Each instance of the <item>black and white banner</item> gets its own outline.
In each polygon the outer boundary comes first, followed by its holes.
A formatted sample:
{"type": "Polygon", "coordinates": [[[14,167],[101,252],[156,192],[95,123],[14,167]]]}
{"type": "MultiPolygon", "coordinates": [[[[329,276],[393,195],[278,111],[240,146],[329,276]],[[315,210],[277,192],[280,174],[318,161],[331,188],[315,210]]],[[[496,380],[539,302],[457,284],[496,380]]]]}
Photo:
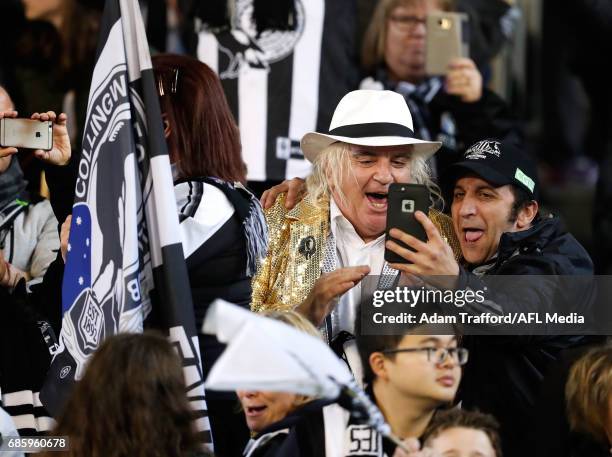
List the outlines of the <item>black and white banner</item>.
{"type": "Polygon", "coordinates": [[[295,0],[295,30],[266,30],[258,34],[254,16],[254,0],[235,0],[230,29],[224,28],[217,30],[202,28],[198,31],[197,57],[218,73],[230,107],[240,127],[242,154],[248,169],[248,179],[252,181],[281,180],[310,174],[310,163],[306,161],[300,148],[300,139],[306,133],[312,131],[327,132],[335,106],[346,93],[357,88],[360,74],[356,55],[357,17],[357,2],[353,0],[295,0]]]}
{"type": "Polygon", "coordinates": [[[54,358],[46,384],[41,393],[42,402],[54,415],[60,410],[72,383],[83,376],[87,360],[106,337],[119,332],[140,332],[153,307],[157,325],[162,325],[182,358],[189,397],[198,415],[198,427],[204,441],[213,446],[204,395],[202,369],[187,271],[182,248],[170,166],[148,46],[137,0],[107,0],[91,87],[74,203],[63,287],[63,318],[58,351],[54,358]]]}

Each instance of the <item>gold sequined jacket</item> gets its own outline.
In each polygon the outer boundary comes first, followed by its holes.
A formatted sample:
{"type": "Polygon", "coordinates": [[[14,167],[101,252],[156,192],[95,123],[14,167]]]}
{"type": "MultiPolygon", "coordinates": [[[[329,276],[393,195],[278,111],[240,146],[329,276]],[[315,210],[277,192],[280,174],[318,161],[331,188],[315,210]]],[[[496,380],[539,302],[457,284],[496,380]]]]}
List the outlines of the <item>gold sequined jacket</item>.
{"type": "MultiPolygon", "coordinates": [[[[269,234],[268,254],[260,265],[253,281],[252,303],[251,308],[256,312],[267,310],[286,310],[293,309],[305,299],[317,280],[321,275],[322,264],[330,225],[329,218],[329,197],[324,197],[315,202],[307,194],[291,211],[285,208],[285,194],[280,194],[274,205],[266,211],[269,234]]],[[[440,232],[453,249],[456,258],[460,258],[459,243],[454,233],[450,218],[438,211],[431,209],[429,216],[440,232]]]]}

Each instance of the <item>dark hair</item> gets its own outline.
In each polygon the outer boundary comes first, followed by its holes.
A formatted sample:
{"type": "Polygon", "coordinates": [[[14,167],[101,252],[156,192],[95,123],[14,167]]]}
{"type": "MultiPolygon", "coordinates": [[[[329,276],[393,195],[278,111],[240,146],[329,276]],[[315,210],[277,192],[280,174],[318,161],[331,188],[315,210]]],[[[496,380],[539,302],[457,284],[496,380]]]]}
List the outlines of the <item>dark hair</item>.
{"type": "MultiPolygon", "coordinates": [[[[509,222],[513,223],[517,220],[519,212],[529,206],[534,199],[526,190],[514,184],[510,184],[510,188],[512,193],[514,197],[514,201],[512,205],[510,214],[509,218],[509,222]]],[[[534,223],[540,218],[539,213],[537,213],[534,219],[534,223]]]]}
{"type": "Polygon", "coordinates": [[[181,178],[214,176],[230,182],[238,181],[246,183],[246,168],[241,156],[240,138],[238,128],[231,112],[218,77],[206,64],[190,57],[171,54],[160,54],[152,58],[153,68],[159,93],[161,111],[166,117],[171,129],[171,133],[167,140],[170,156],[176,162],[181,178]]]}
{"type": "Polygon", "coordinates": [[[499,434],[499,425],[496,419],[491,415],[481,413],[477,411],[469,411],[456,408],[448,410],[442,411],[435,414],[425,431],[421,440],[424,446],[426,446],[443,432],[451,428],[459,427],[478,430],[484,432],[488,437],[495,452],[495,457],[502,457],[501,442],[499,434]]]}
{"type": "MultiPolygon", "coordinates": [[[[71,449],[62,455],[73,457],[125,457],[130,456],[151,457],[181,457],[201,451],[194,425],[195,416],[188,402],[180,359],[167,339],[155,333],[148,332],[143,334],[121,334],[107,338],[94,354],[81,381],[77,383],[52,435],[69,436],[71,449]]],[[[57,457],[58,453],[49,453],[57,457]]]]}
{"type": "MultiPolygon", "coordinates": [[[[370,365],[369,359],[372,353],[381,352],[385,350],[396,349],[405,335],[366,335],[358,334],[356,337],[356,341],[361,362],[362,363],[364,380],[364,384],[371,384],[376,377],[370,365]]],[[[395,355],[390,354],[390,358],[395,355]]]]}
{"type": "MultiPolygon", "coordinates": [[[[363,369],[363,380],[365,384],[370,384],[375,380],[376,376],[371,367],[369,360],[372,353],[395,349],[397,348],[404,337],[409,334],[420,335],[428,334],[427,330],[428,324],[416,325],[412,325],[406,324],[403,334],[396,335],[364,335],[359,332],[356,336],[356,342],[358,349],[360,359],[363,369]]],[[[395,354],[389,354],[385,356],[391,359],[395,358],[395,354]]]]}
{"type": "MultiPolygon", "coordinates": [[[[359,305],[355,322],[355,339],[357,346],[359,355],[363,370],[363,380],[365,384],[370,384],[375,380],[376,376],[371,367],[369,360],[372,353],[388,350],[396,349],[402,340],[406,335],[425,335],[432,334],[432,328],[430,324],[416,322],[403,324],[401,334],[388,334],[384,335],[364,334],[362,327],[362,311],[363,307],[373,306],[372,301],[373,297],[365,297],[359,305]]],[[[459,331],[453,324],[448,327],[453,329],[451,334],[455,334],[459,343],[461,336],[459,331]]],[[[393,359],[396,354],[388,354],[387,358],[393,359]]],[[[434,327],[438,332],[441,328],[434,324],[434,327]]],[[[367,287],[364,284],[363,288],[367,287]]]]}

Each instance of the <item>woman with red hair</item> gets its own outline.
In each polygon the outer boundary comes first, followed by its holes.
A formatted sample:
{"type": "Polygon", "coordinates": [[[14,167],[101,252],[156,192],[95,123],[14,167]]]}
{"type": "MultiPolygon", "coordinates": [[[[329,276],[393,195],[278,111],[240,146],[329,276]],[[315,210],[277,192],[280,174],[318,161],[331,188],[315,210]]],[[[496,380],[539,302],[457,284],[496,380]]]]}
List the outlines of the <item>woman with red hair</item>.
{"type": "MultiPolygon", "coordinates": [[[[161,54],[152,59],[175,185],[175,193],[184,253],[190,278],[197,328],[201,327],[208,305],[217,297],[248,308],[251,300],[251,279],[255,272],[257,260],[267,253],[267,230],[263,213],[258,201],[244,186],[246,179],[246,168],[242,159],[239,131],[230,110],[218,77],[207,65],[193,58],[177,55],[161,54]]],[[[216,451],[219,455],[239,455],[248,439],[248,430],[242,416],[234,410],[238,398],[232,393],[207,392],[207,403],[216,451]]],[[[213,336],[199,335],[205,376],[224,348],[213,336]]]]}

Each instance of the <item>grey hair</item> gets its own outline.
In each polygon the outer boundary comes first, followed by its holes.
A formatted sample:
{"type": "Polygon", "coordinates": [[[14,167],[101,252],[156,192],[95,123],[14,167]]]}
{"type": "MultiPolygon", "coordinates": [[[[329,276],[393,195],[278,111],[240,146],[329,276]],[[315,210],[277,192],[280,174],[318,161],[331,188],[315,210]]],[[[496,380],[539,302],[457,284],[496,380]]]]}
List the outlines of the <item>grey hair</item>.
{"type": "MultiPolygon", "coordinates": [[[[348,202],[342,190],[341,184],[346,176],[355,179],[351,163],[351,156],[352,148],[350,144],[339,142],[335,142],[323,149],[314,160],[311,174],[306,178],[306,188],[310,199],[314,204],[324,197],[331,197],[333,189],[344,207],[348,202]]],[[[440,189],[431,178],[431,169],[426,159],[420,154],[415,154],[411,150],[411,159],[409,163],[411,170],[411,182],[425,185],[430,191],[432,207],[444,203],[440,189]]]]}

